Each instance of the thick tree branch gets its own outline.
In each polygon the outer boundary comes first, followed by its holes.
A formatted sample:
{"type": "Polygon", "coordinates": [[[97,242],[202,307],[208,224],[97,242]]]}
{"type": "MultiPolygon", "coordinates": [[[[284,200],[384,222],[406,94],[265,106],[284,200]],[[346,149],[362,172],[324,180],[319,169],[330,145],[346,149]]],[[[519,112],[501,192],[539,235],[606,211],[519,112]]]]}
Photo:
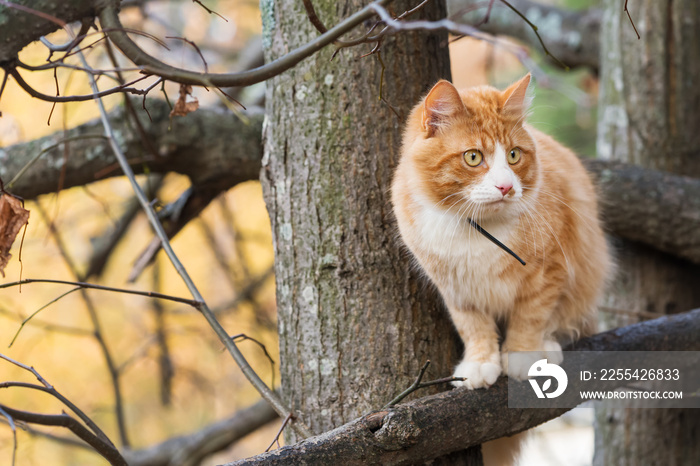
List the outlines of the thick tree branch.
{"type": "MultiPolygon", "coordinates": [[[[392,408],[374,412],[334,430],[289,446],[251,458],[231,463],[227,466],[253,465],[312,464],[341,464],[345,466],[371,464],[416,464],[506,435],[512,435],[557,417],[568,410],[563,408],[539,409],[517,409],[508,407],[506,378],[502,377],[489,390],[475,390],[457,389],[426,397],[392,408]]],[[[620,328],[581,340],[566,350],[595,351],[700,351],[700,308],[687,313],[678,314],[620,328]]]]}
{"type": "MultiPolygon", "coordinates": [[[[529,0],[509,0],[510,4],[538,27],[538,31],[552,55],[570,67],[587,66],[597,71],[599,64],[599,33],[602,16],[602,10],[596,8],[580,11],[575,11],[544,4],[529,0]]],[[[496,35],[506,35],[522,41],[531,46],[536,50],[541,50],[541,46],[531,27],[521,18],[499,0],[495,1],[487,22],[483,23],[487,10],[486,6],[489,2],[470,0],[447,0],[448,12],[453,19],[471,24],[479,24],[479,30],[496,35]],[[485,8],[475,8],[481,4],[485,8]]]]}
{"type": "Polygon", "coordinates": [[[255,404],[236,413],[228,418],[209,425],[192,434],[171,438],[157,445],[141,450],[123,452],[124,457],[130,466],[165,466],[176,464],[183,466],[192,466],[200,464],[205,457],[222,450],[261,427],[278,418],[277,414],[264,399],[255,404]]]}
{"type": "MultiPolygon", "coordinates": [[[[118,138],[136,172],[141,173],[147,169],[152,173],[175,172],[188,175],[195,186],[221,192],[240,182],[258,178],[262,153],[261,146],[262,114],[248,114],[245,122],[227,111],[219,109],[202,109],[185,117],[169,119],[169,106],[163,101],[149,100],[147,104],[152,120],[151,122],[145,112],[140,112],[140,118],[151,145],[158,150],[159,158],[154,158],[142,143],[141,137],[130,123],[128,113],[121,107],[111,112],[111,120],[118,138]]],[[[102,178],[122,175],[104,138],[101,123],[95,120],[65,132],[58,132],[46,137],[0,150],[0,177],[6,182],[6,188],[17,195],[28,199],[65,188],[84,185],[102,178]],[[41,156],[13,186],[7,184],[31,159],[46,148],[56,146],[41,156]],[[70,138],[68,155],[65,161],[62,140],[70,138]],[[64,186],[59,186],[62,170],[65,174],[64,186]]]]}
{"type": "Polygon", "coordinates": [[[683,258],[700,265],[700,180],[643,168],[625,163],[599,160],[584,160],[585,166],[595,179],[601,194],[601,205],[606,229],[623,238],[643,243],[661,251],[683,258]]]}

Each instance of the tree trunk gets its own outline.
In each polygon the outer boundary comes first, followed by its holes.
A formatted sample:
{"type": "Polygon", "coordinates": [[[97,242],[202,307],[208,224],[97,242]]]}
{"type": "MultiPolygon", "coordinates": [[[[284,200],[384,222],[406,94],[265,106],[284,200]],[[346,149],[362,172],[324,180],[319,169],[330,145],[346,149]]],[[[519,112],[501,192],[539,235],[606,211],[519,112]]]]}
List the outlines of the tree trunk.
{"type": "MultiPolygon", "coordinates": [[[[700,6],[696,0],[648,0],[630,4],[630,12],[641,37],[639,41],[618,0],[605,0],[601,40],[601,86],[598,134],[598,154],[600,158],[635,163],[645,167],[700,177],[700,159],[694,155],[700,142],[700,90],[693,80],[700,72],[700,6]]],[[[598,408],[596,412],[595,465],[695,465],[700,454],[700,418],[689,410],[659,410],[598,408]]],[[[652,316],[688,310],[700,304],[697,278],[700,274],[700,267],[635,244],[621,241],[617,243],[619,270],[606,303],[610,312],[602,314],[602,327],[613,327],[652,316]]]]}
{"type": "MultiPolygon", "coordinates": [[[[284,74],[268,81],[264,155],[261,178],[274,236],[282,388],[284,399],[316,434],[341,425],[372,410],[379,409],[412,383],[426,359],[432,362],[424,380],[450,375],[461,350],[454,330],[436,292],[417,273],[406,251],[400,246],[390,204],[389,186],[399,155],[402,125],[412,106],[440,78],[450,78],[446,35],[405,33],[384,40],[380,55],[362,57],[374,44],[341,50],[332,61],[333,47],[325,49],[284,74]]],[[[299,0],[262,1],[263,37],[266,60],[271,60],[318,35],[299,0]]],[[[361,8],[366,1],[313,1],[320,20],[329,27],[361,8]]],[[[444,2],[431,2],[411,19],[444,17],[444,2]]],[[[396,2],[391,5],[398,14],[410,6],[408,2],[396,2]]],[[[288,432],[288,442],[299,440],[288,432]]],[[[364,29],[348,35],[358,37],[364,29]]]]}

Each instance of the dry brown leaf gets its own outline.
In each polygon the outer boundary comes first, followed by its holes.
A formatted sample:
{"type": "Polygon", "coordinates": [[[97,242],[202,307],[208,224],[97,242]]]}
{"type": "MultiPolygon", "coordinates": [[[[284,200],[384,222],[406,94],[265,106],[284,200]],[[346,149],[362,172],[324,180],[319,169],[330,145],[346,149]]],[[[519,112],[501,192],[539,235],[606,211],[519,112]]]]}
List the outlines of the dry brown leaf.
{"type": "Polygon", "coordinates": [[[187,100],[187,96],[192,94],[192,86],[183,84],[181,84],[179,90],[179,97],[174,107],[170,112],[170,116],[186,116],[187,114],[196,110],[199,108],[199,103],[196,98],[192,97],[193,100],[188,102],[187,100]]]}
{"type": "Polygon", "coordinates": [[[14,241],[21,228],[28,223],[29,211],[24,209],[22,201],[7,193],[0,192],[0,274],[5,278],[4,269],[12,256],[9,252],[14,241]]]}

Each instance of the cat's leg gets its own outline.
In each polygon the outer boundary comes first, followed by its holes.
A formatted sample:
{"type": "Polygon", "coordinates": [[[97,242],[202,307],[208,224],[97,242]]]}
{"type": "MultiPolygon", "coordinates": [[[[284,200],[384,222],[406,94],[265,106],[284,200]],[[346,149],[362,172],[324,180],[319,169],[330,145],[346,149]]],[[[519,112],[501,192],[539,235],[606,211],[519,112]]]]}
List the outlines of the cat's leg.
{"type": "Polygon", "coordinates": [[[528,299],[520,302],[509,318],[502,350],[502,364],[504,372],[510,377],[522,380],[527,378],[530,367],[538,360],[547,359],[548,363],[560,364],[563,358],[561,345],[552,337],[553,330],[551,326],[553,312],[558,300],[558,293],[545,291],[532,296],[528,299]]]}
{"type": "Polygon", "coordinates": [[[465,345],[465,355],[462,361],[455,369],[454,377],[466,377],[466,381],[452,382],[455,387],[465,386],[470,389],[488,387],[494,383],[502,372],[501,367],[498,340],[498,331],[494,319],[482,312],[472,310],[464,311],[454,311],[450,311],[454,323],[465,345]]]}

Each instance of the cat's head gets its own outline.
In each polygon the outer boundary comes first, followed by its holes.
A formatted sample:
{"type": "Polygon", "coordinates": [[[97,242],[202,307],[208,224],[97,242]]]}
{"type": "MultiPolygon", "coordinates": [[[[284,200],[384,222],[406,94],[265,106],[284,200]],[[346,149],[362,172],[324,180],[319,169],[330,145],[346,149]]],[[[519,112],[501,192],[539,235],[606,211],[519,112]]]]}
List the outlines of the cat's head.
{"type": "Polygon", "coordinates": [[[530,101],[527,91],[530,80],[529,74],[502,92],[488,85],[459,91],[448,81],[439,81],[423,100],[413,110],[404,135],[404,157],[409,157],[418,178],[415,188],[421,190],[422,196],[435,205],[475,219],[506,215],[520,210],[517,206],[531,195],[540,178],[535,148],[535,142],[523,125],[530,101]]]}

